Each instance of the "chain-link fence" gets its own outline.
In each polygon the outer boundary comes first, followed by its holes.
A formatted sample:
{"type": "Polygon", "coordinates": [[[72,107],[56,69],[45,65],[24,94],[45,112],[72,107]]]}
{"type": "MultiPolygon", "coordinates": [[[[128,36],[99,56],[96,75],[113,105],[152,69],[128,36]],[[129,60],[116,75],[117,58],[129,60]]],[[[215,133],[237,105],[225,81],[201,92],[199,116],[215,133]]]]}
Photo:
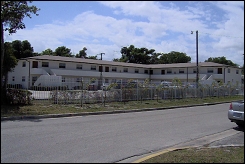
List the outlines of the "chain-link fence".
{"type": "Polygon", "coordinates": [[[11,101],[22,102],[26,101],[35,104],[35,103],[60,104],[77,104],[84,105],[82,104],[103,103],[115,102],[136,101],[152,100],[165,99],[181,99],[198,97],[201,98],[210,97],[217,96],[215,97],[238,95],[244,95],[244,85],[220,85],[216,83],[212,85],[206,85],[198,84],[198,88],[194,83],[180,83],[170,82],[150,83],[148,80],[139,82],[134,80],[129,80],[125,82],[121,81],[113,83],[102,84],[102,87],[88,81],[72,82],[63,82],[61,86],[33,86],[28,89],[22,89],[20,85],[8,85],[7,90],[7,95],[11,101]]]}

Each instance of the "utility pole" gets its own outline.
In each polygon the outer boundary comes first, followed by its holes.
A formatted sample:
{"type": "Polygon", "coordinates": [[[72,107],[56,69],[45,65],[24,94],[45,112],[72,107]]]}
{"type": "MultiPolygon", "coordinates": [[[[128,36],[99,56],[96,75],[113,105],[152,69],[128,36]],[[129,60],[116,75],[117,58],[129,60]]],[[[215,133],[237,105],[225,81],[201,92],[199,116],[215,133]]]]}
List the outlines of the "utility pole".
{"type": "MultiPolygon", "coordinates": [[[[99,89],[102,89],[102,74],[103,68],[101,63],[100,75],[100,79],[99,82],[100,80],[99,85],[99,89]]],[[[100,53],[101,55],[101,62],[102,60],[102,54],[106,55],[104,54],[106,53],[100,53]]]]}
{"type": "Polygon", "coordinates": [[[196,71],[196,80],[197,90],[198,88],[199,74],[198,61],[198,31],[196,31],[196,68],[197,66],[196,71]]]}
{"type": "MultiPolygon", "coordinates": [[[[196,31],[196,86],[198,90],[199,73],[198,62],[198,31],[196,31]]],[[[193,31],[191,31],[191,34],[193,34],[193,31]]]]}

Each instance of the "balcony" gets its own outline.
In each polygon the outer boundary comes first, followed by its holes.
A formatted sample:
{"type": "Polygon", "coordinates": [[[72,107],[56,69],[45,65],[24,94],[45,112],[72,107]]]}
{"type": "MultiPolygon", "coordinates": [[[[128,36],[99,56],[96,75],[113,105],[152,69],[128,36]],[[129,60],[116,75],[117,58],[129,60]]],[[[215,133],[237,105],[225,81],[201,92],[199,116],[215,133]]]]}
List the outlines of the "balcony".
{"type": "Polygon", "coordinates": [[[33,68],[30,70],[30,74],[41,75],[47,75],[48,74],[44,69],[40,68],[33,68]]]}

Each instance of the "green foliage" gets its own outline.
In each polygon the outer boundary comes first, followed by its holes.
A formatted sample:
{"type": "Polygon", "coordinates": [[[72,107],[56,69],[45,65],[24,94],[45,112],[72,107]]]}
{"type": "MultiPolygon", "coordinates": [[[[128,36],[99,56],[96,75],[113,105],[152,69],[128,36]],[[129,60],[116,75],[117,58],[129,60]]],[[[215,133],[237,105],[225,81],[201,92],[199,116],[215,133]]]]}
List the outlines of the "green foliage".
{"type": "Polygon", "coordinates": [[[73,56],[71,52],[71,49],[66,48],[65,46],[61,46],[61,47],[56,48],[54,54],[54,56],[58,56],[71,57],[73,56]]]}
{"type": "Polygon", "coordinates": [[[148,49],[144,47],[142,48],[137,48],[133,46],[135,45],[131,45],[128,47],[122,47],[120,52],[121,52],[122,55],[121,58],[117,59],[113,59],[113,61],[130,63],[145,64],[162,64],[181,63],[186,63],[191,61],[191,58],[184,53],[172,51],[172,52],[166,54],[162,53],[156,53],[154,49],[148,49]]]}
{"type": "Polygon", "coordinates": [[[31,43],[30,45],[29,41],[25,40],[24,41],[16,40],[12,42],[13,54],[16,58],[17,59],[29,57],[33,57],[34,55],[33,51],[33,47],[31,47],[31,43]]]}
{"type": "Polygon", "coordinates": [[[37,13],[40,9],[35,6],[29,6],[27,2],[32,3],[32,1],[1,1],[1,22],[4,26],[5,28],[2,30],[10,32],[9,33],[9,34],[16,33],[17,30],[19,29],[23,29],[25,28],[25,24],[23,23],[23,19],[26,17],[32,18],[31,15],[31,14],[35,14],[37,17],[38,15],[37,13]]]}
{"type": "Polygon", "coordinates": [[[181,80],[175,77],[176,78],[172,79],[172,84],[175,86],[181,87],[182,85],[182,84],[181,80]]]}
{"type": "Polygon", "coordinates": [[[233,63],[231,60],[227,60],[226,57],[222,56],[223,57],[212,57],[208,58],[208,60],[203,61],[206,62],[212,62],[216,63],[223,64],[231,66],[238,67],[238,64],[233,63]]]}
{"type": "Polygon", "coordinates": [[[160,63],[163,64],[181,63],[187,63],[191,61],[191,57],[186,55],[187,54],[179,52],[173,51],[169,52],[171,53],[167,53],[165,54],[163,53],[160,57],[160,63]]]}
{"type": "Polygon", "coordinates": [[[5,58],[3,65],[3,70],[2,70],[4,75],[6,75],[10,70],[11,72],[16,65],[17,65],[17,61],[16,58],[13,53],[14,50],[12,46],[12,43],[8,42],[5,42],[4,45],[4,55],[5,53],[4,60],[5,58]]]}
{"type": "Polygon", "coordinates": [[[14,105],[12,104],[22,105],[31,104],[31,100],[32,100],[31,96],[32,94],[31,92],[27,90],[17,89],[10,88],[5,91],[7,91],[6,94],[6,102],[7,104],[11,104],[14,105]]]}
{"type": "Polygon", "coordinates": [[[54,52],[49,48],[47,49],[43,51],[42,51],[41,55],[54,55],[54,52]]]}
{"type": "Polygon", "coordinates": [[[77,58],[87,58],[87,53],[86,52],[87,48],[85,46],[83,49],[79,51],[79,53],[74,56],[77,58]]]}

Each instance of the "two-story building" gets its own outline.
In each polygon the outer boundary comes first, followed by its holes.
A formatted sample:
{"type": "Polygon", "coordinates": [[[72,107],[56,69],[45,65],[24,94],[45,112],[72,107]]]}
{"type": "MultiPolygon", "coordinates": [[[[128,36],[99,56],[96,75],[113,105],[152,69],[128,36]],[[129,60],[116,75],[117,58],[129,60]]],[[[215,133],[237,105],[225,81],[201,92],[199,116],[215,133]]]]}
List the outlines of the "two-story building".
{"type": "Polygon", "coordinates": [[[205,84],[210,84],[214,81],[220,82],[221,81],[225,84],[230,83],[234,85],[241,85],[241,69],[227,65],[210,62],[202,62],[198,63],[198,74],[197,73],[197,67],[196,63],[186,63],[164,64],[140,64],[117,62],[110,61],[79,58],[43,55],[44,56],[39,56],[24,58],[19,60],[17,65],[12,72],[8,73],[8,84],[21,84],[23,88],[29,88],[33,86],[60,86],[67,84],[73,83],[73,86],[80,85],[81,80],[86,81],[93,79],[93,83],[97,85],[101,85],[101,83],[109,83],[116,82],[123,79],[125,81],[129,79],[141,81],[148,79],[153,83],[159,83],[162,81],[172,81],[175,77],[185,83],[192,83],[196,82],[197,74],[199,78],[199,81],[205,84]]]}

